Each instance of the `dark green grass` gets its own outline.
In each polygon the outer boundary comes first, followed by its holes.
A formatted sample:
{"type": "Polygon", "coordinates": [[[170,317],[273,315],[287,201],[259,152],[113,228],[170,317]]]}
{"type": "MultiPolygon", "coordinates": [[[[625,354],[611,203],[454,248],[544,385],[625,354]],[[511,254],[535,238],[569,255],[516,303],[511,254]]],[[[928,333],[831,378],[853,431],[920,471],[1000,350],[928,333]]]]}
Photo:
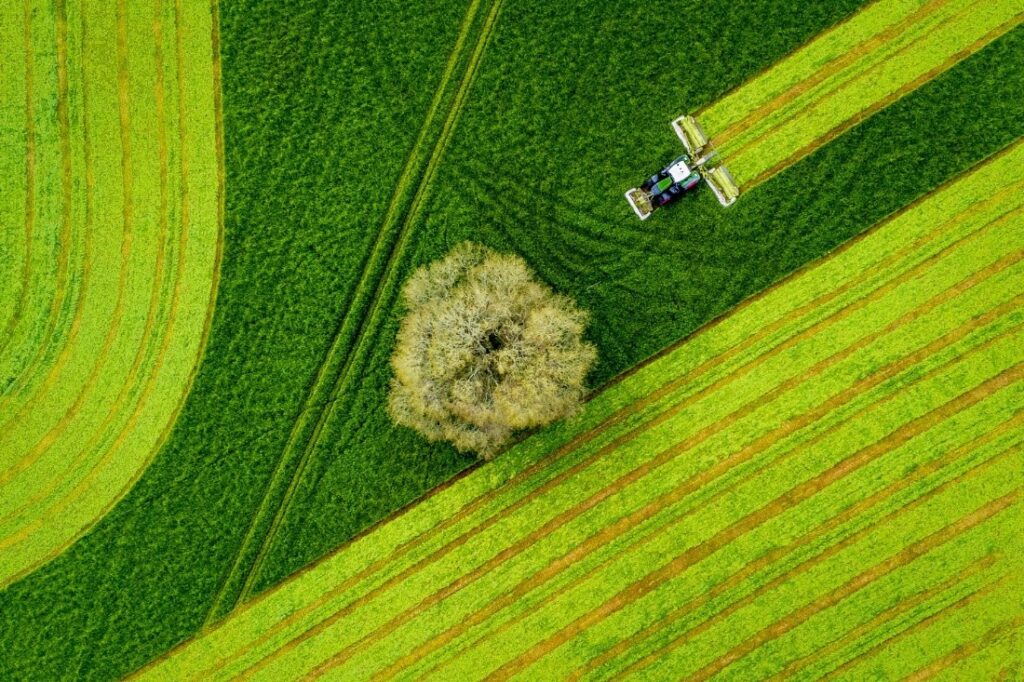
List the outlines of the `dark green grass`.
{"type": "MultiPolygon", "coordinates": [[[[650,27],[647,2],[573,7],[569,22],[562,3],[508,3],[412,245],[399,262],[395,279],[467,237],[524,254],[543,277],[594,311],[593,337],[603,352],[595,386],[1023,133],[1019,102],[1024,90],[1013,69],[1024,50],[1018,32],[723,212],[706,192],[641,225],[628,211],[620,193],[672,156],[678,146],[666,123],[673,115],[711,101],[860,4],[851,0],[776,11],[778,3],[688,5],[662,25],[650,27]],[[752,17],[766,15],[780,23],[770,31],[752,17]],[[649,45],[673,45],[672,53],[651,55],[649,45]],[[903,172],[894,188],[877,175],[903,172]]],[[[0,676],[109,678],[132,669],[197,630],[221,586],[353,287],[366,252],[452,40],[463,8],[426,3],[398,10],[311,2],[284,10],[270,4],[224,3],[226,142],[228,153],[228,241],[214,330],[202,371],[171,442],[128,498],[94,532],[65,556],[0,596],[0,676]]],[[[354,368],[359,379],[338,401],[256,587],[267,586],[448,477],[470,461],[387,425],[382,409],[394,316],[373,332],[354,368]]],[[[391,307],[394,288],[381,301],[391,307]]]]}

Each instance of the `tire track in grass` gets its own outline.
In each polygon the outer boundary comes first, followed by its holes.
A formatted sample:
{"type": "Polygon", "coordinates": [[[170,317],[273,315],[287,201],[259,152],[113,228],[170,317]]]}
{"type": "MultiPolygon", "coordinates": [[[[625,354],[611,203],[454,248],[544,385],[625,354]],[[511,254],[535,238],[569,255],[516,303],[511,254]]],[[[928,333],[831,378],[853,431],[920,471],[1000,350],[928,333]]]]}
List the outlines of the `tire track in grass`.
{"type": "MultiPolygon", "coordinates": [[[[681,502],[703,486],[725,475],[726,471],[695,486],[690,479],[586,539],[567,554],[548,565],[481,610],[420,646],[381,673],[379,679],[390,677],[464,634],[474,627],[578,563],[601,547],[610,544],[660,511],[681,502]]],[[[856,385],[835,396],[814,411],[815,417],[799,422],[788,422],[746,444],[737,454],[752,456],[781,441],[882,382],[883,377],[869,385],[856,385]]],[[[924,347],[882,370],[886,378],[891,378],[1000,316],[1002,311],[965,325],[952,334],[924,347]]],[[[582,581],[599,573],[617,560],[618,555],[611,555],[574,581],[564,585],[535,604],[529,612],[520,613],[491,630],[470,645],[476,647],[483,641],[499,635],[530,614],[552,604],[582,581]]],[[[691,509],[638,539],[619,553],[631,552],[659,538],[667,526],[677,524],[689,518],[695,510],[691,509]]],[[[797,455],[842,427],[845,420],[832,426],[770,463],[775,465],[797,455]]],[[[764,469],[755,469],[701,503],[706,506],[756,477],[764,469]]],[[[959,361],[962,357],[936,367],[915,380],[911,386],[925,381],[959,361]]],[[[871,411],[897,397],[898,391],[862,408],[856,414],[871,411]]],[[[966,352],[963,357],[983,351],[1002,338],[998,336],[966,352]]],[[[796,546],[776,549],[779,557],[796,546]]],[[[447,661],[442,661],[423,676],[443,666],[447,661]]],[[[659,621],[659,627],[672,620],[670,616],[659,621]]],[[[835,524],[855,517],[855,511],[835,524]]],[[[765,396],[764,405],[774,399],[765,396]]],[[[760,559],[749,566],[761,565],[760,559]]],[[[884,337],[887,330],[877,334],[884,337]]]]}
{"type": "Polygon", "coordinates": [[[784,635],[815,615],[836,605],[880,579],[909,564],[938,547],[956,539],[1020,501],[1022,492],[1015,490],[986,504],[955,522],[906,547],[851,579],[838,588],[793,611],[753,636],[748,638],[685,679],[694,681],[710,679],[757,648],[784,635]]]}
{"type": "MultiPolygon", "coordinates": [[[[423,175],[417,177],[431,132],[436,126],[441,107],[462,57],[483,0],[471,0],[457,37],[419,133],[404,166],[385,212],[376,241],[326,355],[319,368],[273,473],[267,485],[260,505],[249,526],[238,554],[209,610],[204,626],[208,628],[219,616],[234,609],[247,598],[308,460],[338,392],[351,358],[362,340],[367,320],[380,296],[380,290],[397,258],[396,248],[411,220],[402,220],[401,208],[412,191],[414,204],[427,183],[423,175]],[[297,457],[281,499],[273,500],[275,488],[284,482],[289,463],[297,457]],[[270,526],[261,539],[256,537],[262,519],[270,515],[270,526]],[[238,580],[242,584],[229,606],[226,602],[229,591],[238,580]],[[312,436],[302,438],[315,414],[312,436]],[[242,564],[253,550],[256,554],[247,567],[242,564]],[[374,280],[372,275],[382,268],[384,272],[374,280]],[[361,314],[357,311],[367,306],[371,308],[361,314]],[[341,370],[334,369],[341,362],[341,370]]],[[[455,91],[452,104],[444,115],[441,132],[426,160],[426,169],[431,172],[443,150],[446,130],[452,127],[464,101],[460,94],[467,92],[474,65],[471,59],[455,91]]],[[[478,48],[486,37],[487,22],[478,41],[478,48]]],[[[492,8],[500,6],[501,0],[494,0],[492,8]]]]}
{"type": "Polygon", "coordinates": [[[981,38],[953,55],[939,65],[864,109],[858,112],[781,161],[761,172],[743,185],[752,189],[766,181],[783,170],[795,164],[865,120],[974,54],[992,42],[1024,22],[1024,13],[1020,13],[991,31],[981,38]]]}
{"type": "MultiPolygon", "coordinates": [[[[716,598],[739,586],[763,569],[769,568],[777,562],[885,502],[898,493],[905,491],[933,474],[940,472],[972,451],[986,446],[1000,436],[1024,425],[1024,409],[995,429],[917,468],[909,476],[898,479],[825,521],[806,534],[785,545],[772,549],[702,594],[672,610],[656,622],[622,640],[584,665],[570,679],[577,680],[628,652],[653,635],[710,603],[716,598]]],[[[758,586],[754,590],[707,619],[682,632],[674,640],[681,641],[705,631],[728,616],[786,581],[811,569],[858,541],[884,522],[905,515],[953,486],[961,484],[1004,458],[1019,452],[1020,443],[1016,443],[927,491],[904,505],[885,514],[872,525],[866,525],[769,581],[758,586]]],[[[656,661],[660,653],[636,661],[621,671],[620,675],[625,676],[656,661]]]]}
{"type": "MultiPolygon", "coordinates": [[[[936,11],[948,5],[953,0],[930,0],[911,14],[880,32],[868,37],[854,48],[845,52],[814,72],[809,78],[793,84],[786,90],[748,112],[743,118],[732,123],[714,136],[716,144],[724,147],[738,134],[748,128],[757,121],[763,119],[791,103],[799,97],[869,54],[878,47],[882,47],[936,11]]],[[[745,85],[752,84],[757,80],[757,76],[747,81],[745,85]]],[[[782,59],[771,67],[776,68],[786,60],[782,59]]],[[[855,16],[863,13],[867,8],[862,8],[855,16]]],[[[860,74],[850,74],[855,78],[860,74]]],[[[797,50],[802,51],[809,45],[797,50]]]]}
{"type": "MultiPolygon", "coordinates": [[[[1022,293],[1010,301],[958,328],[845,389],[796,421],[788,422],[745,445],[738,451],[702,473],[708,475],[713,469],[716,474],[695,484],[688,480],[679,486],[687,492],[678,497],[676,491],[671,491],[643,508],[623,517],[612,526],[624,533],[633,528],[659,509],[679,501],[699,488],[725,475],[732,467],[744,463],[773,443],[816,421],[841,405],[963,338],[1017,308],[1024,300],[1022,293]]],[[[837,364],[877,340],[918,319],[1008,266],[1009,260],[1002,259],[952,286],[896,320],[875,334],[867,335],[844,349],[824,359],[808,370],[776,387],[755,401],[758,407],[771,402],[798,386],[809,376],[814,376],[837,364]]],[[[567,555],[554,563],[458,625],[419,646],[385,672],[382,676],[390,676],[443,646],[555,576],[565,568],[575,565],[592,551],[612,540],[596,542],[593,535],[567,555]]],[[[665,458],[668,452],[673,460],[702,442],[703,431],[698,433],[658,454],[655,459],[665,458]]],[[[515,619],[504,623],[486,636],[495,636],[515,623],[515,619]]],[[[567,585],[559,592],[545,599],[543,604],[555,599],[573,586],[567,585]]],[[[658,534],[657,530],[636,544],[655,539],[658,534]]],[[[1010,258],[1018,263],[1024,256],[1011,254],[1010,258]]],[[[745,476],[744,481],[760,472],[758,468],[745,476]]],[[[980,347],[986,347],[1000,338],[996,337],[980,347]]],[[[728,488],[715,495],[728,494],[728,488]]],[[[604,564],[592,570],[597,572],[604,564]]]]}
{"type": "MultiPolygon", "coordinates": [[[[721,432],[760,406],[770,403],[826,368],[832,366],[891,330],[908,323],[969,287],[1009,265],[1010,260],[1002,259],[976,277],[972,276],[897,320],[878,335],[867,335],[851,346],[823,360],[809,370],[782,383],[770,392],[659,454],[574,506],[561,513],[476,568],[348,646],[317,671],[325,671],[351,658],[366,644],[382,638],[522,552],[551,533],[572,521],[663,464],[672,461],[716,433],[721,432]]],[[[633,513],[591,537],[504,596],[451,629],[418,648],[402,661],[400,667],[410,664],[449,641],[579,561],[600,546],[606,544],[644,520],[654,512],[677,502],[763,450],[769,443],[778,441],[811,423],[887,378],[931,355],[937,350],[934,343],[882,371],[868,377],[829,400],[817,409],[781,426],[633,513]]],[[[1020,261],[1024,254],[1009,254],[1014,262],[1020,261]]],[[[966,326],[989,321],[989,315],[966,326]]]]}
{"type": "MultiPolygon", "coordinates": [[[[966,582],[976,575],[988,569],[1004,557],[996,554],[989,554],[958,572],[944,581],[919,592],[908,598],[897,602],[829,643],[824,647],[792,661],[770,679],[777,682],[784,680],[791,679],[793,675],[816,661],[835,653],[856,642],[873,631],[890,623],[899,617],[966,582]]],[[[961,608],[990,594],[1004,585],[1009,576],[1003,576],[983,585],[941,608],[939,612],[961,608]]]]}
{"type": "Polygon", "coordinates": [[[659,585],[706,558],[739,537],[777,516],[835,482],[851,474],[886,452],[901,446],[953,415],[978,403],[999,390],[1012,385],[1024,377],[1024,364],[1017,364],[906,424],[827,470],[805,481],[697,545],[690,548],[664,566],[643,577],[618,593],[605,603],[583,615],[497,669],[487,679],[503,680],[521,672],[583,631],[650,592],[659,585]]]}
{"type": "Polygon", "coordinates": [[[1015,618],[1007,619],[989,630],[979,638],[958,647],[948,654],[936,660],[905,678],[906,682],[916,682],[929,679],[948,667],[971,656],[1023,627],[1024,627],[1024,614],[1015,618]]]}
{"type": "MultiPolygon", "coordinates": [[[[482,532],[493,525],[499,520],[519,509],[592,463],[600,461],[601,457],[655,424],[648,423],[605,446],[589,459],[566,471],[499,513],[491,517],[468,533],[464,534],[420,561],[387,580],[381,585],[358,597],[331,615],[327,621],[304,633],[291,642],[289,646],[295,645],[372,600],[375,596],[400,583],[426,565],[434,562],[472,539],[473,535],[482,532]]],[[[757,359],[760,364],[826,328],[870,302],[862,298],[801,332],[757,359]]],[[[879,298],[904,282],[909,281],[964,240],[980,234],[996,221],[988,223],[946,247],[869,294],[870,301],[879,298]]],[[[266,641],[279,629],[298,620],[353,586],[371,571],[365,570],[333,589],[321,599],[293,614],[279,623],[278,628],[269,629],[254,646],[266,641]]],[[[961,223],[961,219],[973,214],[976,207],[969,207],[927,235],[927,241],[937,239],[945,229],[953,229],[961,223]]],[[[203,676],[209,676],[235,659],[233,655],[219,659],[213,667],[204,671],[203,676]]],[[[255,672],[271,662],[276,653],[270,659],[255,664],[249,672],[255,672]]],[[[719,382],[701,391],[699,398],[710,393],[712,388],[721,388],[723,381],[719,382]]],[[[550,464],[550,459],[545,458],[532,467],[538,469],[550,464]]],[[[912,251],[906,248],[898,253],[904,256],[912,251]]],[[[750,403],[747,407],[751,412],[757,405],[750,403]]],[[[659,419],[656,423],[662,423],[670,414],[659,419]]],[[[645,474],[653,465],[639,473],[645,474]]],[[[674,407],[672,415],[680,411],[674,407]]],[[[991,197],[986,201],[994,201],[996,197],[991,197]]],[[[886,259],[884,263],[889,264],[892,259],[886,259]]],[[[379,564],[386,563],[387,559],[382,559],[379,564]]]]}

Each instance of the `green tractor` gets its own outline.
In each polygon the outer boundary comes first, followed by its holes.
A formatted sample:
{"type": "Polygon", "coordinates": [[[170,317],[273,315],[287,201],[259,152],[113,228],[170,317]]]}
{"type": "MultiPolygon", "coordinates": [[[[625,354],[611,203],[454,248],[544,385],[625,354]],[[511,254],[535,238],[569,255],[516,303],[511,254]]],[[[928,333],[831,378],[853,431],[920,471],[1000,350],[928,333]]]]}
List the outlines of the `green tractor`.
{"type": "Polygon", "coordinates": [[[673,121],[672,126],[687,152],[649,178],[639,187],[628,190],[625,194],[628,203],[641,220],[648,218],[655,209],[674,201],[699,184],[702,179],[712,190],[719,202],[724,206],[730,206],[739,195],[739,188],[732,176],[722,163],[718,154],[695,118],[690,115],[684,115],[673,121]]]}

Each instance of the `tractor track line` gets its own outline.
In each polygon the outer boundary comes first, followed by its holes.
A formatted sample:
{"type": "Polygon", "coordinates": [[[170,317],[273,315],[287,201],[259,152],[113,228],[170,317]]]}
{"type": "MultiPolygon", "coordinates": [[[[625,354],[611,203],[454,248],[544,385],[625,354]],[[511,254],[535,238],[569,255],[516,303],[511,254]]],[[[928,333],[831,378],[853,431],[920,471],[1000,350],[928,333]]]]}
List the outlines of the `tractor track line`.
{"type": "Polygon", "coordinates": [[[912,420],[874,443],[863,448],[834,466],[801,483],[697,545],[691,547],[665,565],[628,586],[602,605],[588,612],[494,671],[487,679],[507,679],[520,672],[590,627],[622,609],[746,533],[776,517],[835,482],[851,474],[883,454],[899,447],[955,414],[980,402],[990,395],[1024,378],[1024,363],[1014,366],[972,388],[931,411],[912,420]]]}
{"type": "Polygon", "coordinates": [[[1024,626],[1024,615],[1020,615],[1014,618],[1008,619],[990,629],[979,638],[959,646],[947,655],[936,660],[905,678],[905,682],[917,682],[929,679],[950,666],[975,654],[1000,640],[1006,635],[1015,631],[1024,626]]]}
{"type": "Polygon", "coordinates": [[[35,204],[35,176],[36,168],[33,65],[32,32],[31,24],[32,0],[24,0],[23,7],[24,76],[25,82],[25,129],[26,133],[25,154],[25,212],[24,216],[25,252],[25,260],[22,266],[21,284],[12,315],[6,325],[0,340],[0,358],[4,354],[12,341],[14,332],[21,320],[31,284],[32,269],[31,265],[32,257],[31,245],[34,228],[35,204]]]}
{"type": "MultiPolygon", "coordinates": [[[[898,22],[889,26],[881,32],[867,38],[851,50],[838,57],[816,72],[809,78],[793,84],[786,90],[772,97],[772,99],[746,114],[742,119],[730,124],[714,137],[716,145],[724,147],[741,131],[751,126],[752,122],[764,118],[780,109],[830,77],[837,74],[860,59],[899,35],[935,10],[947,5],[953,0],[930,0],[915,11],[898,22]]],[[[777,62],[772,66],[779,66],[781,62],[777,62]]],[[[860,9],[854,16],[864,11],[860,9]]]]}
{"type": "MultiPolygon", "coordinates": [[[[445,520],[402,544],[388,556],[379,559],[333,588],[321,598],[303,607],[266,630],[252,646],[259,646],[282,628],[297,621],[378,571],[399,556],[406,554],[465,518],[512,485],[546,469],[552,463],[654,401],[651,394],[625,408],[619,409],[611,418],[582,434],[576,436],[553,453],[542,458],[514,476],[503,487],[482,493],[445,520]]],[[[754,294],[686,336],[616,376],[591,395],[591,399],[642,370],[646,366],[670,354],[700,335],[708,333],[726,321],[734,314],[757,303],[783,285],[808,276],[834,256],[849,250],[884,227],[969,175],[982,169],[1019,149],[1024,143],[1017,140],[971,165],[962,176],[947,180],[840,245],[826,256],[805,264],[775,283],[754,294]]],[[[718,358],[740,347],[746,348],[765,337],[769,330],[775,331],[785,326],[789,316],[797,316],[822,305],[834,297],[832,290],[788,313],[786,317],[764,326],[735,346],[703,363],[687,376],[698,375],[719,364],[718,358]]],[[[872,270],[883,270],[893,263],[938,237],[941,227],[872,265],[872,270]]],[[[312,570],[319,562],[303,568],[270,590],[275,591],[312,570]]],[[[210,674],[222,668],[244,651],[218,660],[214,667],[205,670],[203,674],[210,674]]],[[[192,639],[187,639],[153,662],[162,660],[186,646],[192,639]]],[[[451,485],[450,481],[424,496],[428,498],[451,485]]],[[[855,280],[842,285],[844,292],[861,281],[855,280]]],[[[408,510],[422,503],[422,499],[411,502],[403,509],[408,510]]],[[[349,546],[350,541],[326,556],[331,557],[349,546]]],[[[251,608],[256,602],[240,605],[238,612],[251,608]]],[[[471,466],[455,479],[476,470],[477,466],[471,466]]],[[[670,392],[663,387],[657,390],[659,397],[670,392]]],[[[399,509],[391,518],[397,518],[404,511],[399,509]]],[[[682,380],[677,378],[672,384],[681,386],[682,380]]],[[[986,199],[985,204],[998,198],[994,196],[986,199]]],[[[372,527],[357,537],[363,537],[372,527]]]]}
{"type": "Polygon", "coordinates": [[[870,81],[873,72],[884,67],[888,61],[919,48],[920,44],[928,40],[932,33],[941,29],[970,13],[973,8],[968,5],[941,20],[927,32],[901,47],[881,61],[870,66],[865,70],[852,74],[851,78],[837,83],[835,88],[822,94],[817,100],[784,115],[780,120],[772,122],[766,129],[728,151],[730,157],[737,158],[748,152],[785,125],[805,114],[813,107],[833,97],[850,87],[865,79],[870,81]]]}
{"type": "Polygon", "coordinates": [[[302,479],[307,465],[340,396],[348,388],[353,366],[375,321],[386,291],[390,291],[389,285],[415,219],[418,215],[423,201],[432,184],[436,168],[445,152],[472,85],[483,53],[487,46],[503,0],[494,0],[480,33],[441,130],[421,179],[417,184],[410,207],[403,217],[396,241],[389,253],[380,279],[372,294],[368,309],[360,318],[356,334],[342,365],[341,370],[325,404],[321,406],[316,424],[304,447],[295,471],[258,554],[256,563],[248,575],[239,599],[244,600],[249,596],[258,573],[302,479]]]}
{"type": "MultiPolygon", "coordinates": [[[[994,565],[1002,556],[995,554],[988,554],[941,583],[932,586],[894,604],[867,621],[846,632],[840,637],[831,641],[823,647],[797,659],[790,661],[788,665],[770,679],[774,682],[786,680],[815,661],[841,650],[845,647],[858,641],[866,635],[892,622],[898,617],[947,592],[994,565]]],[[[971,591],[940,610],[972,601],[985,596],[1003,585],[1009,577],[1005,575],[971,591]]]]}
{"type": "Polygon", "coordinates": [[[474,81],[481,58],[489,42],[503,0],[494,0],[445,121],[439,138],[432,152],[421,180],[417,185],[410,207],[404,216],[395,244],[390,252],[378,285],[374,290],[367,311],[361,316],[355,338],[345,358],[337,380],[320,412],[312,433],[305,445],[294,473],[266,537],[257,559],[258,563],[248,576],[240,599],[245,599],[250,595],[261,565],[267,554],[302,479],[308,464],[339,398],[349,386],[355,364],[363,349],[367,338],[373,338],[372,331],[386,293],[393,290],[390,285],[400,257],[404,252],[407,238],[418,215],[423,201],[432,185],[436,169],[447,148],[474,81]]]}
{"type": "MultiPolygon", "coordinates": [[[[657,621],[628,637],[590,661],[569,679],[577,680],[633,649],[650,636],[710,603],[715,598],[742,584],[756,573],[850,521],[931,475],[940,472],[973,448],[977,449],[1024,423],[1024,410],[1019,412],[995,429],[917,468],[906,479],[898,479],[825,521],[808,533],[783,546],[772,549],[713,587],[707,592],[672,610],[657,621]]],[[[766,583],[758,586],[749,594],[678,635],[676,640],[704,631],[711,625],[765,593],[777,585],[818,565],[890,519],[900,516],[916,508],[951,486],[960,484],[1021,447],[1016,441],[1000,452],[926,491],[903,506],[886,513],[873,524],[859,529],[766,583]]],[[[653,662],[658,656],[651,654],[631,664],[620,673],[624,676],[653,662]]]]}
{"type": "Polygon", "coordinates": [[[954,54],[941,64],[910,82],[902,86],[892,93],[850,117],[821,136],[816,140],[795,152],[782,161],[762,172],[746,184],[750,189],[758,186],[783,170],[795,164],[846,132],[872,116],[979,51],[1020,24],[1024,19],[1024,13],[1015,16],[962,50],[954,54]]]}
{"type": "Polygon", "coordinates": [[[785,635],[814,616],[838,604],[856,593],[869,587],[876,581],[906,566],[940,546],[956,539],[1019,501],[1021,497],[1020,489],[991,501],[955,522],[909,545],[846,582],[838,588],[793,611],[751,637],[745,638],[741,643],[688,677],[687,680],[707,680],[763,645],[785,635]]]}
{"type": "MultiPolygon", "coordinates": [[[[522,582],[508,594],[492,602],[484,609],[416,649],[401,666],[413,662],[447,642],[549,580],[568,567],[574,565],[600,547],[614,540],[656,512],[680,501],[708,483],[719,478],[739,463],[746,461],[772,443],[783,439],[901,370],[896,368],[916,365],[915,357],[931,355],[931,347],[926,347],[894,364],[889,372],[878,372],[828,400],[814,412],[800,416],[763,435],[711,469],[705,470],[582,542],[570,552],[522,582]]],[[[671,461],[734,423],[734,413],[658,454],[655,458],[620,477],[579,504],[561,513],[476,568],[350,645],[336,655],[332,662],[340,663],[356,653],[366,642],[381,639],[427,610],[557,530],[663,464],[671,461]]],[[[758,407],[770,403],[816,372],[812,369],[788,381],[774,389],[753,403],[758,407]]],[[[832,365],[852,353],[842,351],[822,361],[819,365],[832,365]]],[[[639,540],[641,544],[658,536],[656,532],[639,540]]],[[[867,337],[866,345],[886,332],[867,337]]],[[[729,492],[730,487],[718,492],[716,496],[729,492]]],[[[317,670],[332,667],[326,663],[317,670]]]]}
{"type": "MultiPolygon", "coordinates": [[[[618,447],[623,443],[633,439],[640,433],[655,425],[647,423],[607,445],[586,460],[563,472],[527,495],[483,522],[469,533],[464,534],[440,548],[427,557],[389,579],[385,583],[358,597],[340,610],[336,617],[341,617],[370,601],[373,597],[415,573],[422,567],[439,559],[471,539],[473,535],[482,532],[499,521],[503,517],[514,512],[542,494],[600,459],[600,456],[618,447]]],[[[836,322],[849,313],[854,306],[860,307],[864,304],[858,305],[863,298],[850,304],[826,318],[805,329],[796,337],[792,337],[754,360],[754,364],[759,364],[795,345],[800,338],[812,335],[829,324],[836,322]]],[[[321,599],[283,620],[278,627],[284,627],[307,614],[353,586],[353,584],[379,568],[376,564],[366,570],[344,582],[321,599]]],[[[963,240],[982,231],[983,227],[965,237],[961,238],[899,276],[896,281],[891,281],[883,286],[887,291],[910,279],[929,262],[935,260],[963,240]]],[[[927,235],[926,240],[918,240],[915,245],[937,238],[943,227],[957,223],[954,218],[927,235]]],[[[539,471],[550,464],[552,458],[544,458],[524,472],[539,471]]],[[[701,391],[697,398],[703,397],[724,382],[724,379],[734,375],[736,371],[701,391]]],[[[211,673],[226,665],[233,657],[226,657],[204,673],[211,673]]],[[[269,629],[254,646],[258,645],[274,634],[275,629],[269,629]]],[[[485,494],[469,505],[481,505],[492,495],[485,494]]],[[[556,452],[556,456],[569,452],[574,444],[570,444],[556,452]]],[[[421,544],[420,537],[414,539],[415,545],[407,542],[408,551],[421,544]]],[[[452,525],[446,521],[437,527],[439,531],[452,525]]],[[[388,560],[393,559],[393,555],[376,562],[385,566],[388,560]]],[[[957,218],[971,214],[970,209],[965,209],[957,218]]],[[[911,250],[907,249],[893,256],[901,257],[911,250]]],[[[467,506],[459,514],[475,511],[467,506]]],[[[684,400],[694,402],[691,395],[684,400]]],[[[891,259],[883,259],[887,263],[891,259]]]]}
{"type": "MultiPolygon", "coordinates": [[[[700,488],[724,476],[727,469],[716,476],[693,483],[697,477],[693,477],[636,510],[620,518],[616,522],[580,543],[570,552],[519,583],[514,589],[493,601],[485,608],[419,647],[393,666],[394,673],[414,663],[442,646],[464,634],[470,629],[550,580],[567,568],[574,566],[593,552],[614,541],[662,510],[679,503],[700,488]]],[[[821,418],[859,394],[913,366],[913,359],[929,356],[930,344],[885,369],[886,376],[867,386],[856,385],[823,403],[816,411],[821,418]]],[[[580,582],[596,574],[617,559],[618,555],[612,555],[588,571],[575,582],[564,585],[542,599],[527,613],[521,613],[504,622],[470,645],[475,647],[482,641],[499,635],[530,614],[556,601],[580,582]]],[[[758,452],[763,451],[817,420],[809,419],[804,423],[792,420],[744,445],[734,456],[748,454],[744,461],[758,452]]],[[[660,527],[637,539],[619,553],[631,552],[661,537],[668,525],[675,525],[691,517],[694,510],[690,509],[660,527]]],[[[857,415],[874,409],[898,396],[901,391],[926,380],[962,359],[957,358],[930,371],[910,384],[857,411],[857,415]]],[[[776,464],[799,454],[843,426],[845,419],[816,435],[809,441],[781,454],[772,464],[776,464]]],[[[746,474],[739,480],[716,492],[706,503],[723,496],[762,473],[764,469],[756,469],[746,474]]],[[[947,346],[983,325],[968,324],[958,330],[954,338],[943,344],[947,346]]],[[[984,349],[1003,338],[999,335],[964,354],[971,354],[984,349]]],[[[446,661],[442,661],[435,668],[443,666],[446,661]]]]}
{"type": "Polygon", "coordinates": [[[974,592],[958,600],[939,609],[907,627],[884,638],[867,649],[857,654],[844,662],[838,667],[826,673],[822,679],[835,679],[843,672],[866,660],[886,647],[904,638],[926,629],[950,614],[969,605],[984,596],[985,592],[980,593],[974,592]]]}
{"type": "MultiPolygon", "coordinates": [[[[350,355],[354,348],[345,348],[350,318],[364,292],[379,287],[370,285],[371,272],[380,268],[374,264],[382,258],[390,260],[392,251],[385,244],[398,214],[399,206],[408,194],[407,188],[416,181],[414,177],[422,162],[423,148],[431,131],[434,127],[450,83],[460,62],[483,0],[470,0],[456,39],[418,135],[407,157],[382,220],[376,241],[361,271],[360,279],[340,320],[327,352],[319,367],[272,474],[266,486],[260,505],[253,516],[235,559],[225,577],[221,587],[211,604],[202,629],[207,630],[221,615],[222,606],[228,597],[228,591],[238,578],[242,580],[238,594],[224,613],[231,612],[243,602],[269,546],[268,538],[272,535],[285,506],[280,501],[271,518],[271,527],[259,543],[256,556],[249,568],[242,568],[249,549],[256,540],[257,527],[264,516],[270,513],[271,498],[277,483],[284,478],[291,452],[301,446],[299,442],[313,413],[318,407],[321,419],[327,404],[317,400],[329,382],[329,369],[338,362],[342,353],[350,355]]],[[[295,471],[287,488],[292,489],[296,479],[295,471]]]]}
{"type": "MultiPolygon", "coordinates": [[[[729,616],[785,582],[814,568],[880,527],[883,522],[891,521],[916,508],[955,485],[961,484],[1010,455],[1020,453],[1020,442],[1015,442],[1000,452],[978,463],[900,507],[885,514],[875,523],[859,529],[784,573],[758,586],[751,592],[700,622],[676,635],[673,640],[655,649],[623,670],[622,675],[633,673],[652,664],[666,653],[683,645],[687,638],[696,637],[723,621],[729,616]]],[[[953,463],[973,449],[983,447],[996,438],[1019,426],[1024,412],[1018,411],[1014,416],[995,429],[951,450],[937,460],[922,466],[920,475],[915,471],[906,485],[898,480],[822,523],[810,534],[798,538],[784,547],[773,550],[753,563],[754,568],[748,571],[746,567],[716,586],[706,595],[702,595],[668,614],[663,621],[642,631],[643,637],[631,637],[628,641],[640,641],[667,623],[674,622],[704,606],[717,596],[740,584],[754,572],[770,565],[778,559],[822,536],[856,517],[865,510],[887,500],[887,496],[908,488],[910,484],[953,463]]],[[[614,657],[627,650],[616,645],[614,657]]],[[[610,659],[602,657],[595,667],[610,659]]]]}

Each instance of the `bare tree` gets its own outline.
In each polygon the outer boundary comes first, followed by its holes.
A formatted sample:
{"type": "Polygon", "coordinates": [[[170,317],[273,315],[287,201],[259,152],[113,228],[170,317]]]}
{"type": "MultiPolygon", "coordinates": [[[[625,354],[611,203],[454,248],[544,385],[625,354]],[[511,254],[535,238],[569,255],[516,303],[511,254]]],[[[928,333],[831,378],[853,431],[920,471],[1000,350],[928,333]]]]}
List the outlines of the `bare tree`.
{"type": "Polygon", "coordinates": [[[577,411],[585,391],[584,380],[597,355],[594,346],[581,340],[588,316],[568,298],[554,293],[548,286],[537,281],[522,257],[500,253],[467,241],[454,248],[444,259],[415,270],[401,292],[407,313],[400,326],[396,348],[391,361],[394,372],[389,399],[389,413],[396,423],[411,427],[429,439],[451,441],[460,451],[473,451],[485,458],[491,458],[515,431],[543,425],[577,411]]]}

